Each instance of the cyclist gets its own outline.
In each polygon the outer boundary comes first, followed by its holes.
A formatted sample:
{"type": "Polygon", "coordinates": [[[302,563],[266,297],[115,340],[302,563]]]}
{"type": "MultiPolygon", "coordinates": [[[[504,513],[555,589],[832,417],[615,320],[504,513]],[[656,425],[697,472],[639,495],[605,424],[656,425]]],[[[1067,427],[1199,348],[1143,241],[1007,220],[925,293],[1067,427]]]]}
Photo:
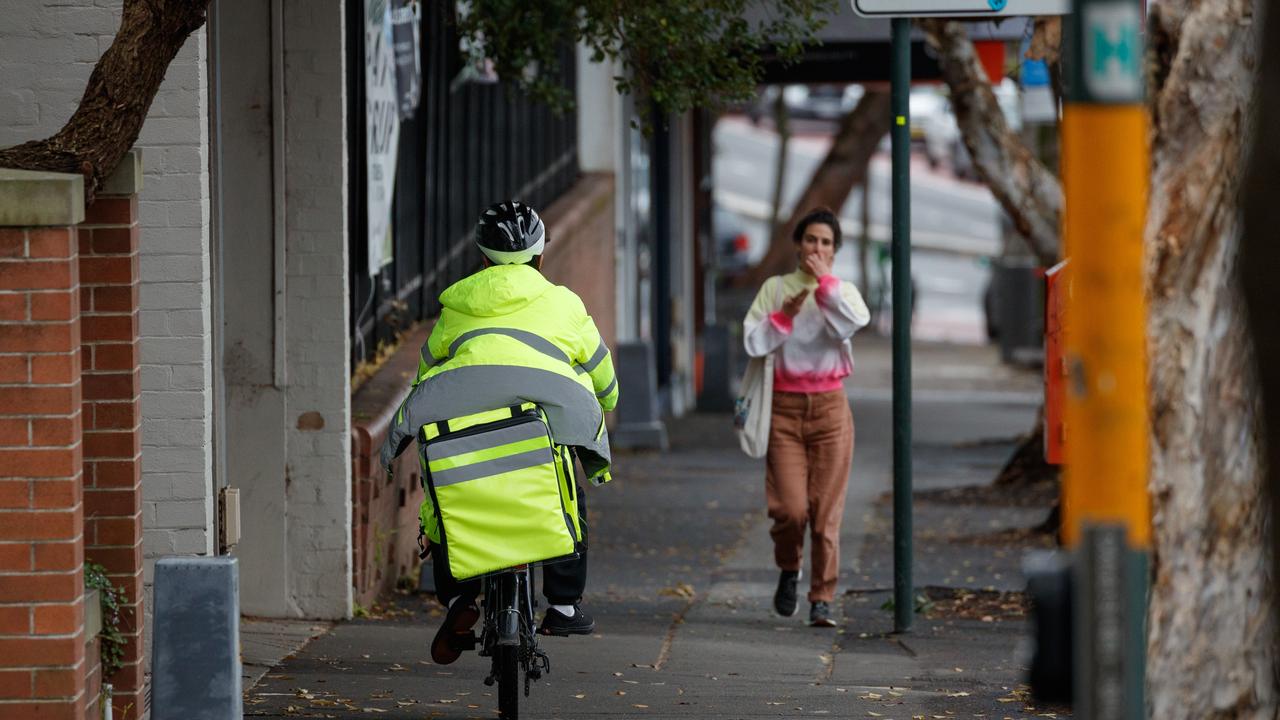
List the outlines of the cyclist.
{"type": "MultiPolygon", "coordinates": [[[[381,461],[387,469],[425,424],[525,402],[536,402],[546,414],[556,444],[572,446],[589,480],[596,485],[609,481],[609,450],[603,415],[617,404],[618,390],[610,353],[580,298],[566,287],[553,285],[540,272],[547,235],[543,222],[532,208],[514,200],[493,205],[480,216],[473,237],[485,257],[482,269],[447,288],[441,295],[442,312],[420,356],[419,370],[412,389],[398,412],[382,450],[381,461]]],[[[478,579],[459,582],[450,575],[440,547],[428,496],[424,503],[422,532],[431,540],[437,597],[449,610],[432,644],[432,659],[439,664],[453,663],[461,654],[455,638],[468,635],[481,615],[475,601],[481,587],[478,579]]],[[[579,606],[586,581],[586,509],[579,489],[578,511],[582,535],[578,559],[543,566],[544,593],[549,605],[538,631],[550,635],[591,634],[595,623],[579,606]]]]}

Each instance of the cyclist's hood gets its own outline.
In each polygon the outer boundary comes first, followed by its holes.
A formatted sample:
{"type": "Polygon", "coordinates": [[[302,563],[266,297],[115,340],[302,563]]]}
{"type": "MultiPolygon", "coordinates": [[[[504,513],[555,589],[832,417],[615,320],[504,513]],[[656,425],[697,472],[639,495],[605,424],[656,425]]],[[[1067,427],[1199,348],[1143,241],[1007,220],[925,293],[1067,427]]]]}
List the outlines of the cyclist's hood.
{"type": "Polygon", "coordinates": [[[520,310],[554,287],[537,269],[523,264],[497,265],[486,268],[455,283],[445,290],[440,297],[441,304],[449,309],[475,317],[492,317],[511,314],[520,310]]]}

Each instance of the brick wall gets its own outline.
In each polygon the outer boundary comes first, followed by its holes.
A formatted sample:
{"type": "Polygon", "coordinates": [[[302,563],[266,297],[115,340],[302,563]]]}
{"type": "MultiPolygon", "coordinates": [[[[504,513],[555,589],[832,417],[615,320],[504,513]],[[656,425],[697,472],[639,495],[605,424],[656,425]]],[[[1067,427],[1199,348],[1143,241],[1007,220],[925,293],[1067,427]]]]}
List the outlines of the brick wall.
{"type": "Polygon", "coordinates": [[[286,361],[288,376],[285,418],[288,578],[290,600],[304,617],[341,618],[351,613],[350,434],[350,383],[348,319],[345,56],[344,52],[344,4],[336,0],[287,0],[284,9],[287,156],[286,161],[286,361]]]}
{"type": "MultiPolygon", "coordinates": [[[[148,559],[167,553],[209,553],[214,547],[213,517],[209,299],[208,65],[205,29],[195,32],[171,63],[137,142],[147,159],[145,188],[140,195],[142,313],[139,317],[143,427],[144,486],[147,527],[144,548],[148,559]]],[[[93,66],[112,41],[119,25],[123,0],[35,0],[5,5],[0,31],[0,148],[56,133],[77,106],[93,66]]]]}
{"type": "Polygon", "coordinates": [[[607,344],[613,349],[616,341],[616,288],[614,209],[614,179],[612,173],[585,173],[576,185],[541,213],[548,226],[549,243],[542,271],[551,281],[568,287],[580,296],[607,344]]]}
{"type": "Polygon", "coordinates": [[[0,170],[0,229],[0,716],[10,720],[33,718],[81,720],[86,706],[84,617],[81,410],[81,328],[78,286],[79,278],[74,223],[80,219],[81,178],[0,170]],[[22,227],[11,218],[26,211],[29,200],[24,193],[18,201],[8,192],[19,182],[29,182],[31,188],[73,200],[63,212],[44,213],[47,217],[34,219],[48,225],[22,227]]]}
{"type": "Polygon", "coordinates": [[[215,550],[212,478],[212,405],[210,301],[207,44],[203,28],[192,35],[170,65],[137,142],[145,159],[145,183],[139,198],[141,234],[139,260],[141,275],[139,324],[141,377],[144,539],[143,548],[147,559],[146,582],[149,595],[153,560],[167,554],[212,554],[215,550]]]}
{"type": "MultiPolygon", "coordinates": [[[[137,195],[100,195],[86,211],[86,221],[79,227],[82,384],[83,388],[83,435],[85,482],[85,557],[106,567],[111,583],[124,591],[126,604],[121,613],[125,640],[123,667],[107,678],[113,684],[115,717],[128,720],[142,716],[146,637],[143,631],[142,463],[138,334],[139,228],[137,195]]],[[[126,162],[137,163],[136,155],[126,162]]]]}

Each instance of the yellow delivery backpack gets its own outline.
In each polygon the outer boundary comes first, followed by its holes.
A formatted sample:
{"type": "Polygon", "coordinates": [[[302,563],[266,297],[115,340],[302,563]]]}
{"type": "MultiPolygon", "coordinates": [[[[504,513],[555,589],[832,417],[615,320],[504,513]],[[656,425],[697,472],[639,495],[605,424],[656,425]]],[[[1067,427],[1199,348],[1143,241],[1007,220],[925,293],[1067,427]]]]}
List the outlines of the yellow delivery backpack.
{"type": "Polygon", "coordinates": [[[419,438],[426,496],[419,514],[423,532],[444,548],[449,570],[455,579],[463,580],[527,564],[543,563],[575,557],[580,532],[571,459],[567,449],[554,443],[544,414],[534,403],[525,404],[422,425],[419,438]]]}

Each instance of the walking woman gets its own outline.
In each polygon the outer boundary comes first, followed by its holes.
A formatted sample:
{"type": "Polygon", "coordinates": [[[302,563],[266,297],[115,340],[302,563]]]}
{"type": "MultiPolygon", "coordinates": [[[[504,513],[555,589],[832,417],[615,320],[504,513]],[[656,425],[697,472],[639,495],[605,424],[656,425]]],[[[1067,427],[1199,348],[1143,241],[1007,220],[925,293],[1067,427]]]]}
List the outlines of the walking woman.
{"type": "Polygon", "coordinates": [[[810,625],[834,628],[831,606],[838,578],[840,529],[854,444],[854,424],[842,380],[851,373],[850,337],[869,322],[869,310],[855,286],[832,275],[833,260],[842,240],[838,218],[827,208],[818,208],[801,218],[793,233],[798,270],[766,280],[753,302],[744,324],[745,349],[752,358],[774,354],[772,409],[766,464],[766,491],[776,563],[781,572],[773,604],[779,615],[793,616],[797,609],[797,592],[806,528],[811,536],[810,625]]]}

